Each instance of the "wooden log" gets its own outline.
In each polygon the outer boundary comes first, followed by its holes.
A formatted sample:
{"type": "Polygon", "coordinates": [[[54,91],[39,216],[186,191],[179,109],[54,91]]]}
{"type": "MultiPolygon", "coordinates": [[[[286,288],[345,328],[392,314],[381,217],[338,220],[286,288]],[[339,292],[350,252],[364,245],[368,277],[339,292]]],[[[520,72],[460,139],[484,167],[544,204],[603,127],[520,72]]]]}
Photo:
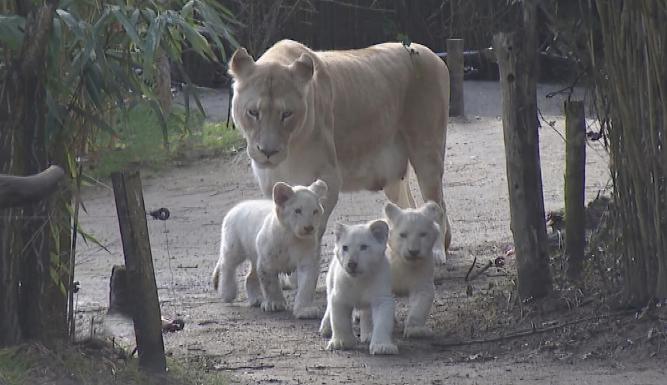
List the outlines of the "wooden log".
{"type": "Polygon", "coordinates": [[[523,33],[497,33],[493,39],[493,45],[497,55],[500,73],[503,109],[503,125],[511,217],[511,229],[513,233],[517,263],[520,296],[525,299],[546,296],[552,288],[546,244],[546,230],[538,138],[535,66],[536,50],[523,33]]]}
{"type": "Polygon", "coordinates": [[[37,174],[29,176],[15,176],[0,174],[0,209],[4,208],[24,205],[36,202],[52,194],[55,190],[59,181],[64,177],[64,170],[60,167],[54,165],[37,174]]]}
{"type": "Polygon", "coordinates": [[[161,317],[146,219],[146,213],[144,203],[140,176],[138,171],[128,172],[112,173],[112,180],[127,272],[127,280],[132,299],[132,312],[140,366],[150,371],[162,373],[166,371],[166,366],[163,340],[161,330],[161,317]]]}
{"type": "Polygon", "coordinates": [[[586,157],[585,140],[586,128],[583,102],[579,101],[565,102],[566,122],[566,159],[565,186],[566,250],[567,258],[567,274],[569,279],[576,280],[580,277],[584,256],[585,242],[585,205],[584,201],[585,191],[585,167],[586,157]]]}
{"type": "Polygon", "coordinates": [[[450,74],[450,105],[449,116],[464,116],[464,93],[463,89],[464,73],[464,43],[463,39],[447,39],[447,64],[450,74]]]}

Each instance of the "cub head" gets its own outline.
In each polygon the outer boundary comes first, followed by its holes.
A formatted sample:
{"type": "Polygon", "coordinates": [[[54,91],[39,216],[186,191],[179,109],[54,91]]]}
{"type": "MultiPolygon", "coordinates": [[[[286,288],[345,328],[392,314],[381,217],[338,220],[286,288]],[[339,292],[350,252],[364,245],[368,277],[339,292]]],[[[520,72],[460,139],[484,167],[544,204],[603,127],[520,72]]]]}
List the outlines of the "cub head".
{"type": "Polygon", "coordinates": [[[288,66],[273,62],[255,62],[244,48],[238,48],[230,60],[229,72],[234,80],[234,93],[232,101],[232,116],[235,123],[240,128],[247,142],[247,153],[258,168],[274,168],[287,158],[288,145],[293,136],[305,123],[307,116],[307,91],[314,74],[314,63],[311,55],[303,54],[288,66]]]}
{"type": "Polygon", "coordinates": [[[385,214],[390,227],[389,246],[393,252],[407,261],[415,261],[426,258],[432,258],[434,244],[439,235],[440,229],[439,222],[442,221],[443,211],[439,205],[434,202],[430,201],[418,209],[409,209],[403,210],[392,203],[388,203],[385,207],[385,214]]]}
{"type": "Polygon", "coordinates": [[[281,224],[293,232],[296,237],[303,239],[318,237],[322,220],[322,215],[323,211],[322,202],[326,196],[327,190],[327,184],[323,181],[318,179],[308,187],[302,186],[291,186],[285,183],[281,182],[276,183],[273,188],[273,200],[275,204],[277,217],[281,224]]]}
{"type": "Polygon", "coordinates": [[[377,267],[385,257],[385,253],[389,228],[386,222],[382,220],[376,220],[366,224],[350,225],[345,225],[341,223],[336,223],[335,230],[335,243],[334,254],[341,266],[348,275],[355,277],[375,272],[377,267]]]}

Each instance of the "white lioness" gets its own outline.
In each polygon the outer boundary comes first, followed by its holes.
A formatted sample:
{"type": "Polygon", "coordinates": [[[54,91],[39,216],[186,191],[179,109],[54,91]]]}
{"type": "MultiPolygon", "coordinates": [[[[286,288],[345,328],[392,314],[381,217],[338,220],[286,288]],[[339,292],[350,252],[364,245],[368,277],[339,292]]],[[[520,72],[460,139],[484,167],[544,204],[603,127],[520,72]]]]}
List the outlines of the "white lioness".
{"type": "Polygon", "coordinates": [[[352,313],[355,308],[360,316],[360,338],[362,342],[370,342],[369,348],[370,354],[398,354],[398,349],[391,339],[394,322],[394,299],[391,292],[391,274],[388,260],[385,254],[388,234],[388,226],[383,220],[378,220],[365,224],[347,226],[340,223],[336,223],[334,256],[331,261],[326,279],[327,287],[327,308],[320,326],[320,333],[325,337],[331,337],[326,349],[351,349],[356,343],[352,325],[352,313]]]}
{"type": "Polygon", "coordinates": [[[308,187],[298,186],[293,187],[279,181],[273,188],[273,200],[255,200],[242,202],[230,210],[223,220],[221,235],[220,256],[212,276],[212,284],[216,290],[222,280],[221,295],[224,302],[231,302],[236,298],[237,290],[235,275],[236,269],[244,260],[249,259],[251,267],[245,281],[249,306],[262,306],[264,311],[280,311],[285,309],[285,299],[279,285],[278,274],[296,272],[297,288],[293,312],[297,318],[318,318],[322,313],[312,304],[320,267],[318,248],[323,209],[320,201],[326,196],[327,184],[321,180],[317,180],[308,187]]]}
{"type": "Polygon", "coordinates": [[[432,331],[425,324],[431,309],[435,292],[434,281],[434,265],[433,246],[440,233],[439,223],[443,214],[442,209],[432,201],[427,203],[418,209],[407,209],[403,210],[389,202],[385,207],[385,214],[390,228],[388,246],[388,252],[391,268],[392,289],[395,295],[408,297],[409,310],[404,327],[404,337],[416,337],[432,335],[432,331]]]}
{"type": "MultiPolygon", "coordinates": [[[[269,196],[276,181],[305,185],[317,178],[327,181],[329,188],[324,208],[325,225],[337,201],[339,191],[384,190],[388,199],[402,207],[415,207],[406,178],[409,163],[414,169],[424,201],[431,200],[445,208],[443,197],[443,174],[449,103],[449,74],[445,63],[427,47],[417,44],[406,47],[399,43],[386,43],[359,50],[316,52],[297,42],[284,39],[269,49],[255,62],[243,47],[238,49],[231,58],[229,71],[234,80],[234,93],[232,101],[232,118],[243,133],[254,173],[264,194],[269,196]]],[[[444,248],[448,249],[451,237],[449,222],[445,214],[442,222],[444,248]]],[[[446,254],[441,245],[435,250],[443,263],[446,254]]]]}

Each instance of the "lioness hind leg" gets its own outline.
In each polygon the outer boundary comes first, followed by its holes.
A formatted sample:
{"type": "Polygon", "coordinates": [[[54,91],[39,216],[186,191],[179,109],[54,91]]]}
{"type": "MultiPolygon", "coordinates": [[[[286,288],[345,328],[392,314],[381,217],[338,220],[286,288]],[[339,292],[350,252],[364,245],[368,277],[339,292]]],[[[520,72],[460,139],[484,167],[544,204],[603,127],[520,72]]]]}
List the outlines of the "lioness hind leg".
{"type": "Polygon", "coordinates": [[[383,189],[385,194],[390,201],[398,206],[403,209],[416,207],[415,202],[410,190],[408,176],[406,171],[406,176],[402,179],[397,180],[389,183],[383,189]]]}

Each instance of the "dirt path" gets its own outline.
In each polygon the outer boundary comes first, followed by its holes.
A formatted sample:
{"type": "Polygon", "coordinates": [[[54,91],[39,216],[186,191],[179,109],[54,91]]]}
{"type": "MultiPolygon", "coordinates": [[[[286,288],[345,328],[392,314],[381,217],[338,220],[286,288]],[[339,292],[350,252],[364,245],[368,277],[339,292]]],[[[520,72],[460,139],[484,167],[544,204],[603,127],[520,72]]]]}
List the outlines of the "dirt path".
{"type": "MultiPolygon", "coordinates": [[[[148,209],[168,207],[172,216],[167,222],[148,221],[163,315],[185,318],[186,330],[165,336],[166,349],[180,359],[195,360],[231,373],[233,380],[242,383],[331,384],[493,384],[521,382],[535,384],[575,383],[588,384],[657,384],[664,380],[665,367],[657,360],[618,362],[539,352],[518,342],[499,345],[491,352],[483,346],[442,349],[435,347],[430,340],[397,340],[401,355],[394,357],[370,357],[363,345],[350,352],[329,352],[324,350],[326,341],[317,335],[318,322],[294,320],[289,313],[267,314],[258,309],[245,307],[243,288],[238,302],[229,305],[221,303],[210,287],[210,275],[217,258],[220,221],[229,208],[240,200],[260,197],[244,153],[234,158],[208,160],[155,175],[143,174],[146,205],[148,209]]],[[[455,310],[474,305],[475,297],[506,277],[482,277],[474,282],[472,298],[467,295],[463,277],[474,256],[483,261],[499,256],[511,241],[501,121],[498,117],[472,115],[470,121],[454,120],[449,129],[445,177],[445,195],[453,231],[453,250],[447,265],[438,268],[435,305],[429,324],[434,326],[439,338],[459,336],[463,324],[474,324],[476,320],[461,320],[455,310]]],[[[110,266],[123,261],[112,190],[98,186],[85,190],[86,213],[82,219],[85,230],[94,235],[110,250],[111,254],[92,244],[81,248],[76,269],[76,279],[82,283],[78,303],[84,325],[88,317],[107,305],[110,266]]],[[[540,129],[545,205],[548,210],[562,207],[564,145],[560,135],[565,127],[562,118],[547,118],[556,121],[556,130],[548,127],[540,129]]],[[[386,199],[380,193],[343,194],[331,221],[359,222],[378,217],[386,199]]],[[[591,199],[608,184],[607,160],[599,144],[594,143],[589,150],[587,165],[587,199],[591,199]]],[[[322,272],[326,271],[332,248],[331,225],[324,238],[322,272]]],[[[324,308],[324,286],[321,279],[318,286],[317,303],[324,308]]],[[[405,316],[405,301],[400,301],[399,320],[405,316]]],[[[402,324],[400,320],[395,328],[397,337],[402,324]]]]}

